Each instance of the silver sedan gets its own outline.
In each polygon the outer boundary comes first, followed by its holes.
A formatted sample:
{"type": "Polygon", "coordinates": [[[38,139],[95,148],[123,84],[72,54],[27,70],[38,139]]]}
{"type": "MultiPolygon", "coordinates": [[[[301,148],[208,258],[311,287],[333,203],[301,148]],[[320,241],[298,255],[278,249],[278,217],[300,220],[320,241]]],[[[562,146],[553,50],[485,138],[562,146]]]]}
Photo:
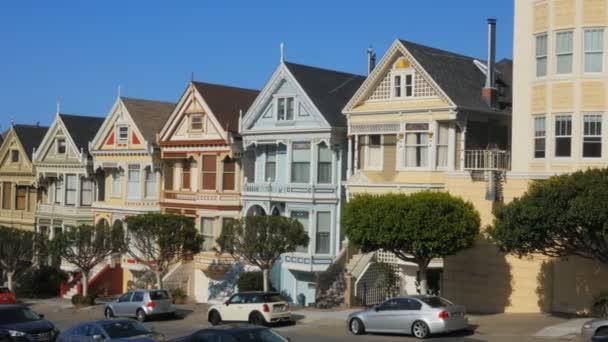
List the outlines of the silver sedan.
{"type": "Polygon", "coordinates": [[[581,333],[582,339],[583,342],[598,341],[608,341],[608,319],[594,319],[589,321],[588,321],[583,325],[581,333]]]}
{"type": "Polygon", "coordinates": [[[469,328],[465,307],[456,305],[445,299],[437,296],[428,296],[418,295],[392,298],[377,306],[367,310],[352,313],[347,320],[348,329],[356,336],[367,332],[382,333],[393,333],[410,334],[421,339],[428,338],[431,334],[452,332],[469,328]]]}

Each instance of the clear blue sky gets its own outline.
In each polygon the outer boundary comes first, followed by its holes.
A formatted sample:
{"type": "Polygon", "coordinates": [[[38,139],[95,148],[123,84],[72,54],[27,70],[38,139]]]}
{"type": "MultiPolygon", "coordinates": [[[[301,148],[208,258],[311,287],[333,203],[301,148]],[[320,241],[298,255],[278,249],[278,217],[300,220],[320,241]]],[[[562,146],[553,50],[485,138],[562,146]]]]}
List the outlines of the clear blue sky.
{"type": "Polygon", "coordinates": [[[284,41],[287,61],[364,74],[366,67],[366,49],[372,45],[380,58],[395,39],[400,38],[481,58],[486,56],[486,17],[498,18],[498,58],[512,57],[513,4],[512,0],[335,0],[277,1],[273,0],[173,1],[136,1],[114,0],[92,1],[42,1],[20,0],[0,2],[0,122],[3,130],[9,127],[12,116],[19,123],[35,123],[48,124],[53,120],[57,100],[61,102],[61,112],[77,114],[105,116],[114,102],[119,84],[124,96],[173,101],[177,101],[194,71],[195,80],[261,89],[279,61],[279,44],[284,41]]]}

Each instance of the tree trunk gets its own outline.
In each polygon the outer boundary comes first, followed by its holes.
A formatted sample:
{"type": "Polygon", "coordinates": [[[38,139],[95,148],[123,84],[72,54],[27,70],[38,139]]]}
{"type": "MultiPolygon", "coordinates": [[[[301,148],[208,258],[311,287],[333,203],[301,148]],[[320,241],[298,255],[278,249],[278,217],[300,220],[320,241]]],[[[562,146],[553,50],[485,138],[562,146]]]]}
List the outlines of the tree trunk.
{"type": "Polygon", "coordinates": [[[428,294],[428,287],[427,276],[428,264],[429,263],[425,262],[418,265],[419,269],[419,282],[420,294],[424,295],[428,294]]]}
{"type": "Polygon", "coordinates": [[[13,278],[15,272],[13,271],[7,271],[6,273],[7,277],[8,287],[10,291],[14,293],[14,289],[13,278]]]}
{"type": "Polygon", "coordinates": [[[88,294],[88,271],[83,271],[81,272],[82,278],[82,294],[85,298],[88,294]]]}
{"type": "Polygon", "coordinates": [[[161,272],[159,271],[155,271],[156,280],[156,284],[158,289],[163,289],[162,279],[161,272]]]}
{"type": "Polygon", "coordinates": [[[270,291],[269,271],[268,269],[267,269],[263,269],[263,288],[264,292],[266,292],[270,291]]]}

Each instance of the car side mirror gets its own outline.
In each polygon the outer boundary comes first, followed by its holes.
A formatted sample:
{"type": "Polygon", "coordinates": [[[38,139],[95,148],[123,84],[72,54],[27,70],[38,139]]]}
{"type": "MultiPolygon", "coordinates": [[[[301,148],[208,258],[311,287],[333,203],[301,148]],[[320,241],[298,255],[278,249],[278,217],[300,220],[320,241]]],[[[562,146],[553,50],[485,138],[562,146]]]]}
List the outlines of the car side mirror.
{"type": "Polygon", "coordinates": [[[40,319],[44,319],[45,315],[44,317],[44,314],[39,314],[38,317],[39,315],[40,319]]]}
{"type": "Polygon", "coordinates": [[[92,338],[95,341],[102,341],[104,339],[102,335],[96,334],[97,335],[93,335],[92,338]]]}
{"type": "Polygon", "coordinates": [[[380,312],[380,307],[379,306],[375,306],[374,309],[374,311],[378,312],[379,310],[380,312]]]}
{"type": "Polygon", "coordinates": [[[227,300],[224,304],[227,306],[229,306],[230,302],[228,301],[227,300]]]}

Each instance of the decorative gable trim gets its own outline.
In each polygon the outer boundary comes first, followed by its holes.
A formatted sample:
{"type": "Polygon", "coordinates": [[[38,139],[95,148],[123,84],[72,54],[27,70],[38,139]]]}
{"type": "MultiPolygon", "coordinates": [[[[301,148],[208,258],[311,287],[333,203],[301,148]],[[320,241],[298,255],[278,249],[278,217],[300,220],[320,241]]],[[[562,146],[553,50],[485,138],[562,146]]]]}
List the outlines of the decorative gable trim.
{"type": "Polygon", "coordinates": [[[33,163],[30,159],[29,154],[25,149],[14,129],[15,128],[11,128],[4,138],[3,144],[0,148],[0,173],[2,173],[2,169],[6,163],[11,163],[10,159],[11,159],[10,151],[17,149],[20,155],[20,160],[24,157],[23,161],[26,166],[29,170],[23,170],[22,174],[29,174],[33,167],[33,163]]]}
{"type": "Polygon", "coordinates": [[[380,85],[388,80],[390,88],[391,79],[389,74],[391,71],[393,61],[396,55],[400,53],[411,63],[411,67],[427,81],[439,97],[449,103],[451,107],[456,108],[455,104],[439,86],[407,49],[399,40],[396,40],[385,54],[381,61],[363,83],[346,105],[343,110],[343,114],[348,114],[356,107],[366,100],[369,99],[380,85]]]}
{"type": "MultiPolygon", "coordinates": [[[[84,160],[84,151],[78,150],[76,145],[67,128],[58,113],[57,113],[53,122],[50,127],[47,131],[42,141],[35,151],[33,155],[34,164],[45,162],[40,158],[45,155],[48,150],[52,147],[59,130],[63,132],[66,142],[71,148],[73,150],[77,152],[80,160],[84,160]]],[[[66,148],[66,154],[68,149],[66,148]]]]}
{"type": "Polygon", "coordinates": [[[267,102],[267,98],[274,98],[274,94],[278,89],[284,79],[296,88],[298,93],[299,93],[298,98],[299,103],[304,102],[307,108],[311,108],[313,113],[308,112],[308,116],[314,114],[324,124],[326,128],[330,128],[331,126],[311,99],[301,86],[297,80],[285,65],[284,63],[280,63],[279,65],[272,75],[271,79],[267,82],[243,118],[239,133],[246,134],[258,118],[266,114],[266,107],[264,106],[267,102]]]}
{"type": "MultiPolygon", "coordinates": [[[[123,119],[128,122],[132,136],[138,135],[136,139],[139,141],[139,136],[147,146],[147,150],[150,150],[151,142],[148,142],[135,123],[130,114],[126,106],[120,97],[118,97],[97,133],[89,145],[90,154],[98,153],[106,142],[110,145],[115,145],[116,143],[115,131],[116,123],[119,112],[123,112],[123,119]]],[[[118,151],[123,151],[119,149],[118,151]]]]}

